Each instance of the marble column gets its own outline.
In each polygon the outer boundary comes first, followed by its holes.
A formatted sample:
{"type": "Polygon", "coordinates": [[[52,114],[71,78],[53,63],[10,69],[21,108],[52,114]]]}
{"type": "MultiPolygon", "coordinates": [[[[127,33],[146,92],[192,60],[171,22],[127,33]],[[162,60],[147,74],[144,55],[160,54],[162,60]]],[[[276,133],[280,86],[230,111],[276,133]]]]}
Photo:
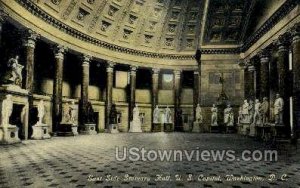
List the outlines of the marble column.
{"type": "Polygon", "coordinates": [[[270,98],[269,91],[269,63],[270,59],[269,57],[269,53],[267,49],[263,49],[259,54],[260,62],[260,98],[267,97],[268,99],[270,98]]]}
{"type": "Polygon", "coordinates": [[[82,74],[81,91],[81,106],[80,104],[81,123],[83,126],[86,122],[87,112],[87,106],[89,99],[89,94],[88,87],[89,89],[90,71],[90,66],[89,66],[91,59],[91,57],[87,55],[83,55],[82,58],[82,74]]]}
{"type": "Polygon", "coordinates": [[[107,64],[106,70],[107,74],[107,78],[106,93],[105,111],[105,121],[106,129],[108,129],[109,125],[109,115],[112,105],[112,98],[113,80],[113,75],[115,63],[110,61],[107,64]]]}
{"type": "Polygon", "coordinates": [[[56,132],[61,121],[62,117],[62,94],[63,74],[63,69],[64,55],[66,51],[66,48],[63,46],[59,45],[57,46],[56,46],[54,50],[55,58],[55,72],[54,76],[53,95],[53,112],[52,116],[53,116],[52,122],[52,126],[53,132],[56,132]]]}
{"type": "Polygon", "coordinates": [[[251,60],[248,64],[247,69],[248,74],[248,78],[249,80],[247,81],[249,85],[248,96],[248,98],[253,100],[254,101],[256,97],[256,93],[255,89],[256,85],[255,80],[256,82],[255,75],[255,66],[252,64],[254,64],[251,60]]]}
{"type": "Polygon", "coordinates": [[[288,79],[289,63],[289,47],[288,36],[286,35],[280,35],[278,39],[275,44],[276,44],[278,51],[277,50],[278,56],[277,62],[278,82],[278,92],[283,99],[284,99],[284,103],[283,120],[284,121],[286,126],[289,126],[289,83],[288,79]]]}
{"type": "Polygon", "coordinates": [[[293,102],[294,118],[295,122],[294,124],[295,126],[293,130],[292,137],[295,138],[299,138],[300,126],[300,23],[298,23],[292,28],[291,32],[292,36],[292,64],[293,74],[293,102]],[[297,134],[298,131],[298,136],[297,134]]]}
{"type": "Polygon", "coordinates": [[[130,69],[130,96],[129,100],[130,98],[129,105],[129,122],[133,120],[133,109],[135,105],[135,98],[136,82],[136,75],[137,67],[135,66],[131,66],[130,69]]]}
{"type": "Polygon", "coordinates": [[[32,93],[34,88],[34,67],[35,63],[34,60],[36,41],[38,39],[39,35],[33,31],[29,29],[30,30],[25,31],[25,36],[26,36],[23,42],[24,47],[25,45],[26,51],[26,76],[25,89],[29,91],[29,93],[32,93]]]}
{"type": "Polygon", "coordinates": [[[199,89],[199,72],[200,71],[196,70],[194,72],[194,78],[193,93],[193,116],[195,121],[196,117],[196,110],[197,104],[200,104],[199,97],[200,94],[199,89]]]}
{"type": "MultiPolygon", "coordinates": [[[[160,70],[156,68],[155,68],[153,69],[152,70],[152,90],[151,94],[152,100],[152,119],[151,117],[152,121],[150,122],[153,122],[153,112],[156,106],[157,104],[158,106],[158,88],[159,78],[159,74],[160,70]]],[[[152,128],[153,130],[153,125],[152,128]]]]}
{"type": "Polygon", "coordinates": [[[175,130],[177,130],[181,131],[182,127],[181,127],[180,123],[176,117],[177,117],[176,114],[177,114],[180,107],[181,97],[181,71],[177,70],[174,70],[174,101],[174,113],[175,111],[174,120],[175,130]]]}

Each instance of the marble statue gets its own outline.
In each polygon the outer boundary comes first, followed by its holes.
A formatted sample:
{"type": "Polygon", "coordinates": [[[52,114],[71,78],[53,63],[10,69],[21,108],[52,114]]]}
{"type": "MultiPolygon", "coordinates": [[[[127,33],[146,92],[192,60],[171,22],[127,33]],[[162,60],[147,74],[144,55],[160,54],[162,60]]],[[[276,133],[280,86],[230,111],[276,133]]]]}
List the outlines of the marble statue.
{"type": "Polygon", "coordinates": [[[172,119],[171,112],[170,108],[167,106],[165,110],[165,117],[164,115],[165,121],[163,122],[168,123],[172,123],[172,119]]]}
{"type": "Polygon", "coordinates": [[[11,124],[9,124],[9,119],[12,113],[13,109],[13,104],[12,97],[9,93],[7,96],[6,94],[6,99],[3,100],[1,110],[1,117],[2,123],[1,121],[1,126],[6,127],[11,124]]]}
{"type": "Polygon", "coordinates": [[[195,117],[196,115],[196,122],[200,123],[204,122],[203,121],[202,111],[201,108],[199,104],[198,103],[195,111],[196,111],[195,117]]]}
{"type": "Polygon", "coordinates": [[[77,124],[78,114],[78,110],[77,106],[74,101],[72,101],[70,106],[69,109],[70,118],[70,122],[75,125],[77,124]]]}
{"type": "Polygon", "coordinates": [[[63,113],[62,122],[67,123],[71,122],[70,121],[70,112],[69,114],[70,110],[70,106],[69,103],[66,103],[63,108],[63,113]]]}
{"type": "Polygon", "coordinates": [[[153,112],[153,123],[159,123],[159,120],[160,116],[159,118],[160,114],[160,108],[159,110],[158,106],[157,104],[153,112]]]}
{"type": "Polygon", "coordinates": [[[14,57],[16,58],[10,58],[8,62],[8,66],[11,70],[10,74],[11,78],[10,76],[9,80],[14,83],[13,84],[21,86],[22,84],[22,71],[24,67],[24,66],[18,63],[19,57],[19,56],[14,57]]]}
{"type": "Polygon", "coordinates": [[[142,132],[141,125],[140,114],[139,109],[137,103],[133,109],[133,119],[130,123],[130,128],[129,132],[142,132]]]}
{"type": "Polygon", "coordinates": [[[244,100],[244,102],[242,106],[241,117],[243,119],[240,119],[244,122],[249,120],[249,104],[247,100],[244,100]]]}
{"type": "Polygon", "coordinates": [[[218,126],[218,121],[217,123],[218,117],[218,109],[214,103],[213,106],[211,109],[212,114],[211,117],[211,125],[214,126],[218,126]]]}
{"type": "Polygon", "coordinates": [[[255,108],[253,100],[250,100],[249,103],[248,111],[249,111],[248,121],[251,123],[253,123],[254,112],[255,108]]]}
{"type": "Polygon", "coordinates": [[[281,98],[279,94],[276,94],[276,98],[274,104],[274,110],[275,120],[275,124],[279,125],[283,125],[283,110],[284,102],[282,98],[281,98]]]}
{"type": "Polygon", "coordinates": [[[254,125],[261,125],[261,118],[262,120],[261,111],[261,105],[262,105],[259,100],[260,99],[256,99],[255,101],[255,105],[254,109],[255,109],[254,113],[253,122],[254,125]]]}
{"type": "Polygon", "coordinates": [[[231,105],[227,105],[227,108],[224,109],[224,122],[226,125],[227,126],[233,126],[234,124],[234,113],[232,108],[231,105]]]}
{"type": "Polygon", "coordinates": [[[268,99],[269,98],[265,97],[264,96],[263,101],[261,105],[262,121],[263,125],[268,122],[269,105],[268,99]]]}
{"type": "Polygon", "coordinates": [[[44,123],[42,122],[45,114],[45,107],[43,99],[42,101],[41,99],[37,107],[38,111],[38,119],[39,117],[38,123],[40,124],[44,123]]]}

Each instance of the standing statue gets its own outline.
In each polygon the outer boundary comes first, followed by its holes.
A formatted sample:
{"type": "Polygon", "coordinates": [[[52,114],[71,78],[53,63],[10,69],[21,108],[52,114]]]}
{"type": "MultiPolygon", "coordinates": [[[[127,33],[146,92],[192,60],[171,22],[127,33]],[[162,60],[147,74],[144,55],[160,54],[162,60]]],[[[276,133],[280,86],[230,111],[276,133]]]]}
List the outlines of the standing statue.
{"type": "Polygon", "coordinates": [[[218,126],[218,121],[217,123],[218,117],[218,109],[214,103],[213,106],[211,109],[212,114],[211,119],[211,125],[214,126],[218,126]]]}
{"type": "Polygon", "coordinates": [[[282,98],[281,98],[279,94],[276,94],[276,99],[274,103],[274,110],[275,120],[275,124],[279,125],[283,125],[283,112],[284,102],[282,98]]]}
{"type": "Polygon", "coordinates": [[[171,111],[169,107],[167,106],[165,110],[165,123],[172,123],[171,111]]]}
{"type": "Polygon", "coordinates": [[[196,111],[195,109],[196,113],[195,114],[196,118],[196,122],[201,123],[203,122],[202,110],[201,109],[200,104],[197,104],[196,111]]]}
{"type": "Polygon", "coordinates": [[[254,113],[253,122],[254,125],[261,125],[261,105],[262,105],[259,100],[260,99],[256,99],[255,101],[255,105],[254,109],[255,109],[254,113]]]}
{"type": "Polygon", "coordinates": [[[66,103],[63,107],[63,113],[62,122],[67,123],[71,122],[70,121],[70,117],[71,119],[70,114],[70,107],[69,103],[66,103]]]}
{"type": "Polygon", "coordinates": [[[249,111],[248,121],[251,123],[253,123],[254,112],[255,108],[253,100],[250,100],[249,103],[248,111],[249,111]]]}
{"type": "Polygon", "coordinates": [[[13,97],[9,94],[7,96],[6,94],[6,98],[7,99],[3,100],[1,110],[1,126],[6,127],[11,124],[9,124],[9,119],[12,113],[13,109],[13,102],[11,98],[13,97]]]}
{"type": "Polygon", "coordinates": [[[234,115],[233,110],[231,106],[232,105],[227,105],[227,108],[224,109],[224,122],[226,125],[227,126],[233,126],[234,124],[234,115]]]}
{"type": "Polygon", "coordinates": [[[153,112],[153,123],[159,123],[159,119],[160,111],[158,107],[158,106],[157,104],[153,112]]]}
{"type": "Polygon", "coordinates": [[[244,100],[244,102],[242,106],[242,112],[241,110],[242,114],[241,112],[243,122],[246,122],[244,121],[248,122],[249,120],[249,104],[247,100],[244,100]]]}
{"type": "Polygon", "coordinates": [[[133,121],[140,121],[139,113],[139,109],[137,103],[133,109],[133,121]]]}
{"type": "Polygon", "coordinates": [[[268,122],[268,118],[269,106],[268,98],[266,96],[265,98],[264,96],[263,101],[261,105],[262,121],[263,125],[268,122]]]}
{"type": "Polygon", "coordinates": [[[86,123],[95,123],[94,114],[93,106],[92,106],[91,102],[87,102],[86,113],[86,117],[85,119],[86,123]]]}
{"type": "Polygon", "coordinates": [[[114,104],[112,104],[112,105],[109,116],[109,124],[117,124],[118,122],[117,116],[118,118],[117,114],[118,115],[116,108],[116,105],[114,104]]]}
{"type": "Polygon", "coordinates": [[[22,71],[24,67],[24,66],[18,63],[19,57],[19,56],[14,57],[16,58],[10,58],[8,62],[8,68],[10,68],[10,76],[9,81],[16,85],[17,85],[21,86],[22,84],[22,71]]]}
{"type": "Polygon", "coordinates": [[[78,115],[77,106],[74,101],[72,101],[70,106],[69,107],[70,122],[75,125],[76,123],[77,125],[77,117],[78,115]]]}
{"type": "Polygon", "coordinates": [[[39,121],[38,119],[38,124],[43,124],[43,120],[45,113],[45,107],[43,99],[42,101],[41,99],[37,107],[38,111],[38,115],[39,121]]]}

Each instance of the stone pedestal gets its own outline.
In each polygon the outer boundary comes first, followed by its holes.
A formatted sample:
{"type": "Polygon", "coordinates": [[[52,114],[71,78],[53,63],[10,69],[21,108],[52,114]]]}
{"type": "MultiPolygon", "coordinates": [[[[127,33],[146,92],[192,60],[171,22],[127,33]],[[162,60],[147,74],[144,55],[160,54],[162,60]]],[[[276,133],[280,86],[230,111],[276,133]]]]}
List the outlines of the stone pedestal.
{"type": "Polygon", "coordinates": [[[129,132],[133,132],[131,133],[136,132],[142,132],[141,126],[141,122],[138,120],[139,121],[135,120],[130,122],[130,127],[129,132]]]}
{"type": "Polygon", "coordinates": [[[161,123],[153,123],[153,130],[151,131],[156,132],[163,132],[163,130],[164,132],[163,127],[161,123]]]}
{"type": "Polygon", "coordinates": [[[248,123],[239,123],[238,126],[238,134],[244,135],[248,135],[250,131],[250,125],[252,124],[248,123]]]}
{"type": "Polygon", "coordinates": [[[256,125],[255,124],[251,124],[249,128],[250,129],[249,132],[249,136],[254,137],[256,136],[256,125]]]}
{"type": "Polygon", "coordinates": [[[174,124],[172,123],[164,123],[164,132],[173,132],[174,130],[174,124]]]}
{"type": "Polygon", "coordinates": [[[195,122],[194,121],[193,126],[192,132],[196,133],[200,133],[201,132],[200,127],[200,123],[199,122],[195,122]]]}
{"type": "Polygon", "coordinates": [[[57,136],[77,136],[78,134],[78,126],[73,124],[60,124],[60,126],[58,128],[57,136]]]}
{"type": "Polygon", "coordinates": [[[20,143],[21,141],[18,136],[18,127],[17,127],[13,125],[9,125],[5,126],[0,126],[0,144],[9,144],[20,143]]]}
{"type": "Polygon", "coordinates": [[[108,132],[113,134],[118,133],[119,133],[118,127],[119,128],[118,124],[110,124],[109,127],[108,132]]]}
{"type": "Polygon", "coordinates": [[[80,134],[89,135],[95,135],[97,134],[96,129],[96,124],[90,123],[88,124],[84,124],[84,125],[80,131],[80,134]]]}
{"type": "Polygon", "coordinates": [[[32,136],[31,137],[31,138],[36,140],[47,139],[51,138],[51,136],[49,134],[49,126],[45,124],[39,123],[35,124],[37,125],[32,126],[33,132],[32,136]]]}

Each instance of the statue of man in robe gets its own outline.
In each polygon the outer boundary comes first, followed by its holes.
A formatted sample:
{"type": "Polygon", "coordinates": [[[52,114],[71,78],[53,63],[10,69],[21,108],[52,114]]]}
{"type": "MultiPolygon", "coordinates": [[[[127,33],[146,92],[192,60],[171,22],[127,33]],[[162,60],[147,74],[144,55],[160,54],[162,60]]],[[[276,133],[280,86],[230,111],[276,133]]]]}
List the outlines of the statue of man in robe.
{"type": "Polygon", "coordinates": [[[157,104],[153,112],[153,123],[159,123],[160,111],[158,107],[158,106],[157,104]]]}
{"type": "Polygon", "coordinates": [[[274,110],[275,120],[275,124],[282,125],[283,123],[283,112],[284,102],[282,98],[281,98],[279,94],[276,94],[276,99],[274,103],[274,110]]]}
{"type": "Polygon", "coordinates": [[[199,103],[198,105],[197,103],[196,112],[196,122],[201,123],[203,122],[202,110],[199,103]]]}

